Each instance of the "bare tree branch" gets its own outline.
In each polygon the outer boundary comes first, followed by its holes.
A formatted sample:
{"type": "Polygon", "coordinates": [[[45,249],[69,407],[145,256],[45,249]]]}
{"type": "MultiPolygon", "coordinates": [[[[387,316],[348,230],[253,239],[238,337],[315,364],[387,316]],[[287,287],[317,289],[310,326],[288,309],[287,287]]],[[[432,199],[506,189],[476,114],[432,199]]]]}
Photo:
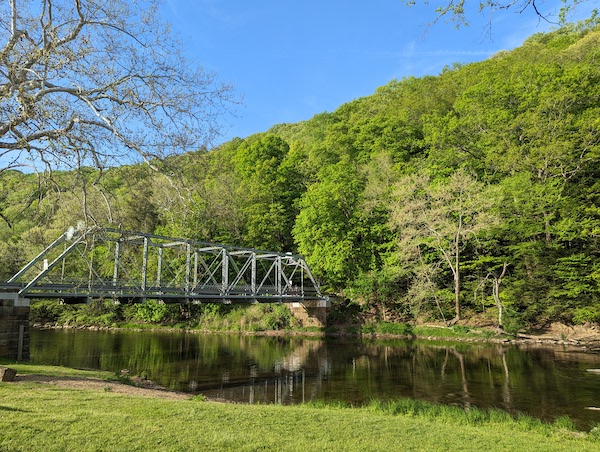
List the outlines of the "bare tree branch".
{"type": "Polygon", "coordinates": [[[65,168],[80,165],[100,168],[116,164],[142,160],[150,162],[154,159],[207,146],[218,133],[219,118],[236,104],[231,87],[217,82],[215,75],[188,63],[183,55],[182,45],[170,34],[168,26],[157,19],[157,0],[12,0],[0,4],[0,160],[0,165],[27,164],[22,156],[28,156],[29,164],[65,168]]]}
{"type": "MultiPolygon", "coordinates": [[[[557,8],[553,3],[545,9],[541,9],[542,2],[535,0],[479,0],[476,2],[470,2],[467,0],[441,0],[433,5],[433,12],[436,16],[428,23],[428,28],[434,25],[441,20],[455,23],[457,27],[469,25],[469,18],[476,14],[484,14],[488,16],[487,33],[491,35],[491,31],[495,13],[499,11],[513,10],[517,13],[522,14],[532,10],[534,15],[541,20],[549,23],[564,24],[569,13],[573,12],[577,6],[585,0],[564,0],[561,8],[557,8]]],[[[413,6],[419,2],[416,0],[402,0],[406,5],[413,6]]],[[[420,3],[430,4],[429,0],[424,0],[420,3]]]]}

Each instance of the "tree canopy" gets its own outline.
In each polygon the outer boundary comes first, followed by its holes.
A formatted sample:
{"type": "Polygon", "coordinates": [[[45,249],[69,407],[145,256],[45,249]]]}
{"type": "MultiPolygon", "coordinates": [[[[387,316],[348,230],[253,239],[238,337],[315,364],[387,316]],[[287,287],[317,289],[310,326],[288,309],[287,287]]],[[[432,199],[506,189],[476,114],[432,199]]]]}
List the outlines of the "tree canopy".
{"type": "MultiPolygon", "coordinates": [[[[540,325],[557,320],[576,323],[600,322],[600,28],[596,19],[530,37],[521,47],[481,62],[447,68],[440,75],[391,81],[371,95],[296,124],[278,124],[265,133],[232,140],[211,151],[198,150],[169,158],[163,163],[179,175],[181,184],[174,184],[142,164],[110,168],[86,197],[87,213],[99,223],[209,241],[303,253],[325,290],[348,298],[387,319],[430,319],[478,318],[516,328],[523,322],[540,325]]],[[[0,273],[9,274],[81,217],[82,187],[97,180],[96,168],[56,173],[55,184],[14,170],[0,174],[0,273]]]]}

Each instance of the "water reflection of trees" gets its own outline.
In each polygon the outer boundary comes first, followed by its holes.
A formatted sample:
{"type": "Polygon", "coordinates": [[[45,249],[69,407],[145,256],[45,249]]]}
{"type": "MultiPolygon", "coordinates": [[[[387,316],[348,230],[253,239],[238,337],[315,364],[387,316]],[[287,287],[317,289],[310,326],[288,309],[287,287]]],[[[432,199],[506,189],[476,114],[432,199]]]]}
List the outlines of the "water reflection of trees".
{"type": "MultiPolygon", "coordinates": [[[[513,408],[512,386],[527,387],[530,391],[543,393],[545,387],[552,383],[557,355],[539,351],[535,353],[519,353],[513,348],[500,345],[474,347],[462,344],[451,345],[398,340],[384,341],[347,341],[328,346],[326,342],[301,338],[263,337],[236,335],[207,335],[125,332],[73,332],[68,330],[56,333],[51,341],[39,343],[32,354],[61,365],[112,370],[129,369],[132,374],[144,374],[167,387],[197,391],[237,385],[262,383],[269,378],[281,389],[270,389],[275,395],[287,388],[297,388],[298,372],[302,371],[305,384],[308,371],[311,383],[309,399],[338,399],[340,381],[345,385],[343,397],[358,404],[374,398],[390,398],[409,397],[470,406],[476,397],[479,405],[513,408]],[[511,369],[519,370],[511,379],[511,369]],[[485,373],[487,385],[481,384],[485,373]],[[477,396],[472,395],[474,386],[477,396]]],[[[546,406],[545,396],[541,396],[540,406],[546,406]]]]}
{"type": "Polygon", "coordinates": [[[600,367],[600,356],[592,354],[585,355],[556,348],[516,347],[505,344],[471,345],[398,340],[375,341],[354,339],[321,340],[296,337],[262,337],[238,335],[206,335],[166,333],[60,331],[47,333],[38,341],[33,331],[31,354],[34,361],[74,367],[98,368],[117,372],[128,368],[131,374],[144,374],[158,383],[171,388],[205,393],[251,403],[300,403],[313,400],[342,401],[359,404],[375,399],[395,399],[407,397],[441,403],[465,406],[498,407],[513,411],[522,411],[550,419],[558,413],[577,415],[576,406],[580,411],[596,398],[597,380],[591,381],[585,371],[586,367],[600,367]],[[581,373],[589,380],[581,380],[581,373]]]}

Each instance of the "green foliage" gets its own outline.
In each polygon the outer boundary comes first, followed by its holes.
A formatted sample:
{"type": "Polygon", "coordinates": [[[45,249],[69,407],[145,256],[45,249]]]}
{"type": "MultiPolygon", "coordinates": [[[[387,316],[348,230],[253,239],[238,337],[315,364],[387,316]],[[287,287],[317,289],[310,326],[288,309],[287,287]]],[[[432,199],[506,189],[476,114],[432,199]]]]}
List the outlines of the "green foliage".
{"type": "Polygon", "coordinates": [[[573,317],[572,320],[574,324],[596,323],[600,323],[600,306],[595,305],[581,308],[576,308],[573,313],[573,317]]]}
{"type": "Polygon", "coordinates": [[[486,339],[496,335],[489,330],[485,330],[476,328],[472,328],[461,325],[455,325],[451,327],[436,327],[421,325],[414,327],[414,335],[421,337],[430,337],[443,339],[448,338],[469,338],[486,339]]]}
{"type": "Polygon", "coordinates": [[[505,332],[512,335],[516,335],[524,329],[525,323],[521,315],[513,309],[505,309],[503,319],[503,323],[502,327],[505,332]]]}
{"type": "MultiPolygon", "coordinates": [[[[503,320],[505,330],[514,334],[525,326],[555,321],[583,323],[599,321],[600,283],[600,31],[597,17],[531,38],[520,47],[478,63],[453,66],[437,76],[393,80],[370,95],[296,124],[280,124],[263,133],[225,143],[212,151],[200,150],[156,163],[169,177],[141,165],[114,167],[100,173],[86,167],[77,172],[55,172],[52,181],[16,171],[0,172],[0,276],[6,280],[68,227],[85,218],[95,223],[226,244],[302,253],[324,289],[405,319],[449,321],[459,310],[479,314],[498,300],[510,311],[503,320]],[[509,267],[495,294],[492,285],[505,261],[509,267]],[[87,201],[83,219],[82,199],[87,201]]],[[[236,309],[219,307],[217,316],[207,308],[180,308],[150,303],[144,306],[124,306],[91,313],[75,307],[58,312],[49,306],[36,308],[40,318],[74,323],[95,318],[97,323],[147,321],[204,328],[266,330],[291,324],[281,313],[263,312],[268,322],[247,318],[236,309]]],[[[101,276],[110,278],[113,270],[107,249],[92,250],[94,261],[107,261],[101,276]]],[[[351,305],[334,315],[333,325],[345,319],[357,325],[351,305]]],[[[77,265],[67,271],[84,273],[86,267],[77,265]]]]}
{"type": "Polygon", "coordinates": [[[357,248],[361,246],[356,240],[357,212],[358,196],[363,186],[355,164],[346,160],[322,169],[320,177],[322,181],[311,185],[300,201],[300,213],[297,217],[293,232],[300,252],[307,256],[307,260],[315,274],[326,277],[329,283],[339,287],[352,278],[353,273],[362,256],[357,248]]]}
{"type": "Polygon", "coordinates": [[[164,303],[159,302],[151,299],[137,305],[136,313],[136,317],[143,321],[151,323],[162,323],[165,319],[168,313],[168,306],[164,303]]]}
{"type": "Polygon", "coordinates": [[[70,305],[62,304],[55,300],[42,300],[31,302],[30,321],[34,323],[59,325],[74,326],[113,326],[123,320],[123,310],[121,305],[116,304],[111,300],[94,299],[90,303],[78,305],[70,305]]]}
{"type": "Polygon", "coordinates": [[[276,330],[285,329],[290,326],[292,315],[291,317],[291,312],[287,306],[279,304],[275,305],[272,305],[270,310],[267,314],[264,319],[264,324],[266,328],[270,330],[276,330]]]}
{"type": "Polygon", "coordinates": [[[34,324],[38,323],[41,324],[52,324],[61,323],[60,320],[65,310],[65,306],[60,304],[54,300],[39,300],[31,302],[30,311],[30,322],[34,324]]]}
{"type": "Polygon", "coordinates": [[[376,325],[376,332],[383,334],[405,335],[413,335],[413,328],[410,324],[401,323],[381,322],[376,325]]]}
{"type": "Polygon", "coordinates": [[[53,299],[32,302],[30,318],[32,323],[74,326],[116,326],[128,328],[147,328],[163,326],[173,328],[199,329],[210,331],[248,331],[252,332],[282,330],[294,327],[298,329],[300,324],[292,315],[288,306],[283,304],[227,305],[219,303],[191,304],[167,304],[150,298],[143,303],[131,304],[116,304],[110,300],[92,300],[89,304],[71,305],[61,304],[53,299]]]}

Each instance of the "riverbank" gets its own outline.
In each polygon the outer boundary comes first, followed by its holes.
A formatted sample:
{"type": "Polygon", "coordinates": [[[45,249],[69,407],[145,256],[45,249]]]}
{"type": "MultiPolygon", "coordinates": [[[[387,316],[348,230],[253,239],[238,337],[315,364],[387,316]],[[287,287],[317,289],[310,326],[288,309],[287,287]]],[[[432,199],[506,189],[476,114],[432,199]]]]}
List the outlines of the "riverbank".
{"type": "Polygon", "coordinates": [[[67,325],[34,323],[30,326],[36,329],[84,329],[96,331],[150,331],[185,332],[195,334],[235,334],[259,336],[287,336],[320,337],[330,336],[341,337],[387,338],[415,339],[433,341],[448,341],[482,343],[521,344],[560,346],[566,346],[600,353],[600,331],[596,325],[579,325],[571,326],[555,323],[543,328],[535,329],[515,335],[509,335],[498,331],[494,328],[461,326],[453,327],[432,324],[420,325],[408,327],[404,324],[400,324],[405,331],[409,327],[409,333],[397,334],[386,332],[376,332],[376,328],[364,332],[357,329],[341,329],[333,330],[313,328],[307,329],[303,328],[259,331],[221,330],[214,330],[156,325],[149,324],[120,326],[116,324],[112,326],[84,325],[67,325]]]}
{"type": "Polygon", "coordinates": [[[293,316],[289,308],[281,304],[230,305],[210,304],[168,305],[151,301],[141,304],[116,304],[109,300],[93,300],[90,304],[72,305],[62,305],[52,301],[39,300],[32,304],[30,317],[33,328],[81,328],[96,330],[121,329],[135,331],[141,330],[274,336],[278,335],[317,336],[342,336],[374,338],[404,338],[443,341],[478,342],[571,346],[594,351],[600,351],[600,326],[596,324],[568,325],[556,323],[535,327],[519,327],[511,334],[497,329],[494,316],[471,314],[454,326],[448,327],[444,322],[408,323],[382,321],[371,313],[360,312],[353,308],[341,306],[329,315],[328,324],[322,327],[304,326],[301,320],[293,316]]]}
{"type": "Polygon", "coordinates": [[[170,450],[396,450],[400,445],[405,450],[482,450],[494,445],[494,450],[600,450],[600,434],[595,430],[588,434],[574,431],[568,420],[561,418],[553,424],[545,424],[525,416],[514,418],[501,411],[465,410],[455,407],[446,407],[411,401],[383,403],[374,402],[362,409],[337,406],[313,406],[247,405],[218,403],[156,388],[138,388],[121,384],[106,372],[91,372],[57,367],[16,364],[17,382],[0,384],[0,410],[8,414],[0,417],[0,449],[5,450],[170,450]]]}

